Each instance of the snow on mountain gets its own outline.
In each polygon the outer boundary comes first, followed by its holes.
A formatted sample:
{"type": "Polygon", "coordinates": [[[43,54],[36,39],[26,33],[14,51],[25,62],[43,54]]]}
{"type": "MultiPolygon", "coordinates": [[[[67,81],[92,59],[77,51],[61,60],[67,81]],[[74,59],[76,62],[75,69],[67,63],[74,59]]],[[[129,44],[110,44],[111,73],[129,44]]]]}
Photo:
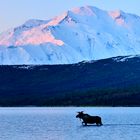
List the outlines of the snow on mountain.
{"type": "Polygon", "coordinates": [[[86,7],[75,8],[66,12],[61,15],[54,18],[50,20],[45,21],[41,20],[35,20],[33,19],[26,22],[22,25],[18,27],[8,31],[0,34],[0,64],[7,64],[11,65],[18,64],[16,65],[23,64],[67,64],[76,63],[82,61],[96,60],[118,56],[136,55],[140,53],[140,17],[133,14],[129,14],[119,10],[113,11],[106,11],[90,6],[84,6],[86,7]]]}

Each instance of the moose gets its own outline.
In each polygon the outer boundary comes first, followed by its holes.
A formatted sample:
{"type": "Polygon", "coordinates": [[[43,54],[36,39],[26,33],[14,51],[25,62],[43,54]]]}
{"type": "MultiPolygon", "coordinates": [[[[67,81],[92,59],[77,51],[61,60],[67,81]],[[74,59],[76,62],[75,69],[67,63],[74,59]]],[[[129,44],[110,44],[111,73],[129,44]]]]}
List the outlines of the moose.
{"type": "Polygon", "coordinates": [[[84,114],[82,110],[81,112],[76,112],[79,114],[75,116],[77,117],[75,118],[80,118],[80,121],[82,119],[83,120],[82,125],[85,124],[86,127],[87,125],[88,124],[92,124],[96,123],[97,127],[98,126],[104,125],[102,123],[101,117],[97,116],[92,116],[88,114],[84,114]]]}

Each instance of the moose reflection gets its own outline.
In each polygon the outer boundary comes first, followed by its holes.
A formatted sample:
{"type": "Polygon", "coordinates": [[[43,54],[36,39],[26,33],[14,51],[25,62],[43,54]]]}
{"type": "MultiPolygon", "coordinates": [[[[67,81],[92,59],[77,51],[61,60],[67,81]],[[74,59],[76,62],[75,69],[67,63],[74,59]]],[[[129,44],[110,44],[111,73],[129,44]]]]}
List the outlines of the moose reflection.
{"type": "Polygon", "coordinates": [[[101,117],[97,116],[92,116],[88,114],[84,114],[82,110],[81,112],[78,112],[78,116],[77,114],[76,118],[80,118],[81,121],[81,119],[84,121],[81,123],[86,125],[85,126],[88,124],[94,124],[94,122],[97,126],[101,126],[102,124],[102,122],[101,117]]]}

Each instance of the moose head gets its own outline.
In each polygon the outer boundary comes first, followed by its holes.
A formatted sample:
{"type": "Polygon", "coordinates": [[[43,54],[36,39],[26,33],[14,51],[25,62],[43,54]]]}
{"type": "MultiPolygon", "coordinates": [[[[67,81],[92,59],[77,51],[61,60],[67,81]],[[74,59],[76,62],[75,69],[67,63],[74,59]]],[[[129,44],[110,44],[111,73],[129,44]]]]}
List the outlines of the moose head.
{"type": "Polygon", "coordinates": [[[76,118],[78,118],[82,119],[84,114],[82,110],[81,112],[77,112],[78,114],[77,113],[76,118]]]}

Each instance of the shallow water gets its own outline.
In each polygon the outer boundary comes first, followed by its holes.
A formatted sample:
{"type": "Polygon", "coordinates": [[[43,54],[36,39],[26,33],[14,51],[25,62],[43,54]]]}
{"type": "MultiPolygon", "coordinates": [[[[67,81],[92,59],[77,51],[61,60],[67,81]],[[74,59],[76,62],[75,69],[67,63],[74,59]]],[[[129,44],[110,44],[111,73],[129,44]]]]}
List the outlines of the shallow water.
{"type": "Polygon", "coordinates": [[[105,108],[99,107],[82,107],[78,108],[74,107],[65,107],[63,108],[58,107],[54,108],[0,108],[0,140],[95,140],[140,140],[140,107],[134,108],[127,108],[119,107],[115,108],[107,107],[109,108],[103,107],[105,108]],[[97,115],[102,116],[103,126],[99,127],[95,126],[82,126],[80,120],[75,118],[77,111],[83,111],[92,115],[97,115]]]}

